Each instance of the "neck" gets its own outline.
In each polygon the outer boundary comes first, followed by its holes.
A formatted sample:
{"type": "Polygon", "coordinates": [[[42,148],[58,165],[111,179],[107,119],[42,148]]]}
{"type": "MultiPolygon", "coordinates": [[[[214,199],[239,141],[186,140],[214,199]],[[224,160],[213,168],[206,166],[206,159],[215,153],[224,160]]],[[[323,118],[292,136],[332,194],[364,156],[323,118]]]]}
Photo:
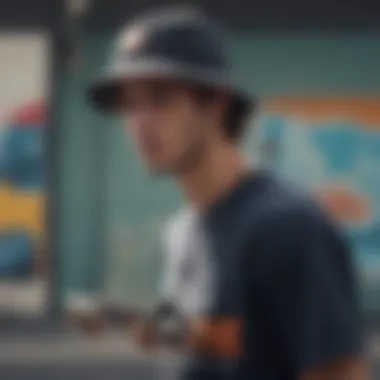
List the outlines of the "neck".
{"type": "Polygon", "coordinates": [[[243,156],[236,147],[227,145],[222,145],[210,148],[202,159],[200,163],[179,178],[180,183],[188,201],[197,209],[202,210],[206,209],[232,188],[248,173],[249,167],[243,156]]]}

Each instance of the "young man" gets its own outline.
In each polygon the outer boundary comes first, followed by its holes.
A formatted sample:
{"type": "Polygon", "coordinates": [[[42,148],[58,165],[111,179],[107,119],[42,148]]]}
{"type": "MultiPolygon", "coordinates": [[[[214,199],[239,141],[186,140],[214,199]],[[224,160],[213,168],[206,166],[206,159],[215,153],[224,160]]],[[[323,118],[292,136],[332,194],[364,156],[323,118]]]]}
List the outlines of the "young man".
{"type": "MultiPolygon", "coordinates": [[[[183,377],[192,379],[323,380],[366,380],[367,376],[362,351],[362,333],[348,248],[336,229],[319,208],[304,194],[263,171],[251,169],[237,147],[246,126],[246,118],[255,108],[255,103],[250,96],[233,82],[225,53],[216,32],[203,16],[190,10],[168,10],[148,14],[135,20],[122,32],[116,54],[116,62],[103,77],[90,88],[90,100],[101,110],[128,116],[128,128],[145,162],[152,172],[173,176],[181,187],[188,202],[187,209],[171,221],[166,237],[167,273],[164,289],[165,301],[157,314],[177,312],[189,320],[185,342],[193,354],[183,377]]],[[[153,323],[146,336],[151,339],[155,337],[153,323]]]]}

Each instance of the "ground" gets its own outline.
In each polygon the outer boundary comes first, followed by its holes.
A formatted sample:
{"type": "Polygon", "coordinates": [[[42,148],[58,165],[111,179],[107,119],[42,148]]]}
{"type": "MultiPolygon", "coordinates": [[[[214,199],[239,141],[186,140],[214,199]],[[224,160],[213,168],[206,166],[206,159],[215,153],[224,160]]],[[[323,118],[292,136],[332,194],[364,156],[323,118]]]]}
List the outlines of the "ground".
{"type": "MultiPolygon", "coordinates": [[[[14,320],[0,321],[0,379],[13,380],[80,380],[84,379],[99,380],[139,380],[162,379],[169,380],[176,379],[176,369],[181,362],[180,358],[163,354],[149,357],[136,350],[127,335],[120,332],[112,332],[100,338],[87,338],[78,332],[62,328],[62,326],[44,322],[40,322],[25,326],[19,326],[14,320]]],[[[380,379],[380,334],[373,328],[369,344],[371,348],[371,356],[375,365],[373,379],[380,379]]]]}

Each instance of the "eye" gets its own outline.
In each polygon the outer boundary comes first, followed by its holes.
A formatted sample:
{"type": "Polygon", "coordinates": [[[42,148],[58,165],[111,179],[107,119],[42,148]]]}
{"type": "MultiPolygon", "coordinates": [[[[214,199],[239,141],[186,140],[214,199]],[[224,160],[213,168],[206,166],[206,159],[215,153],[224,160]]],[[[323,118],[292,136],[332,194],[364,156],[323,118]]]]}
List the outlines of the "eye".
{"type": "Polygon", "coordinates": [[[171,103],[175,100],[176,96],[176,91],[170,86],[166,86],[156,85],[152,90],[150,96],[150,100],[153,106],[163,106],[167,105],[171,103]]]}
{"type": "Polygon", "coordinates": [[[123,112],[127,118],[131,118],[132,117],[140,110],[143,105],[143,103],[139,97],[138,97],[130,95],[124,97],[123,102],[123,112]]]}
{"type": "Polygon", "coordinates": [[[119,100],[119,105],[120,111],[125,115],[123,116],[127,116],[130,111],[133,110],[134,107],[134,103],[133,98],[130,93],[127,92],[122,90],[119,96],[118,102],[119,100]]]}

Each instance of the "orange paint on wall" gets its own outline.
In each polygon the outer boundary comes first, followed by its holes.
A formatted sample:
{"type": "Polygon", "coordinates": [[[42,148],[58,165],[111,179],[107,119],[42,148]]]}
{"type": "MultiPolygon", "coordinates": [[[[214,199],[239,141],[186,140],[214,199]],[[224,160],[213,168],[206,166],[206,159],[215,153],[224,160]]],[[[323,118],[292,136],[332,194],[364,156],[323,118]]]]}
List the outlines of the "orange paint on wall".
{"type": "Polygon", "coordinates": [[[304,98],[288,98],[278,98],[264,103],[264,111],[279,113],[283,115],[295,116],[306,120],[319,121],[330,121],[337,119],[348,120],[360,124],[365,127],[375,129],[380,128],[380,97],[356,98],[320,98],[316,97],[304,98]]]}
{"type": "Polygon", "coordinates": [[[4,183],[0,183],[0,231],[5,232],[15,230],[23,230],[28,232],[39,244],[43,240],[44,230],[44,218],[45,204],[44,195],[40,192],[27,192],[12,188],[4,183]]]}
{"type": "Polygon", "coordinates": [[[341,186],[331,185],[323,188],[314,190],[316,197],[336,219],[342,222],[360,224],[368,222],[372,216],[370,202],[355,192],[352,191],[348,188],[341,186]]]}

